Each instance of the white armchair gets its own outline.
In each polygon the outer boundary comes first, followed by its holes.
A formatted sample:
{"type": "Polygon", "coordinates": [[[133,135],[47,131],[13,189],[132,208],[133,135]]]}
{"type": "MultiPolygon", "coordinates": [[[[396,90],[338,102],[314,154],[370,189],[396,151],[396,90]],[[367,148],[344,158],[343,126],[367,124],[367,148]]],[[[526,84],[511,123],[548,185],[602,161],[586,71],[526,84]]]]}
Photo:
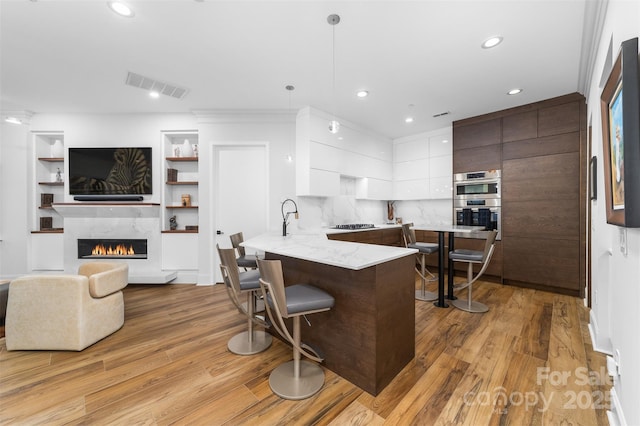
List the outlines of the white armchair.
{"type": "Polygon", "coordinates": [[[92,262],[81,265],[77,275],[36,275],[21,277],[10,283],[5,328],[7,350],[71,350],[80,351],[121,328],[124,323],[124,302],[122,290],[128,283],[128,265],[124,263],[108,262],[92,262]]]}

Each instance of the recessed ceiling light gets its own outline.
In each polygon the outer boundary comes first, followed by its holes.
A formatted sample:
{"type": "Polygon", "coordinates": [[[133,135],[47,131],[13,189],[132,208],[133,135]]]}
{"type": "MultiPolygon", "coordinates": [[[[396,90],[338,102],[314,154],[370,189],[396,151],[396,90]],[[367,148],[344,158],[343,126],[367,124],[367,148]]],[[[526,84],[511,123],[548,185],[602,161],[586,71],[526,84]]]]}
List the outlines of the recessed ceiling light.
{"type": "Polygon", "coordinates": [[[481,46],[485,49],[493,48],[499,44],[503,41],[503,37],[501,36],[492,36],[484,41],[481,46]]]}
{"type": "Polygon", "coordinates": [[[132,9],[124,3],[119,1],[108,1],[107,3],[110,9],[119,15],[125,17],[133,17],[134,13],[132,9]]]}
{"type": "Polygon", "coordinates": [[[22,124],[21,120],[15,117],[6,117],[5,120],[5,122],[12,124],[18,124],[18,125],[22,124]]]}
{"type": "Polygon", "coordinates": [[[412,123],[414,120],[414,118],[412,117],[406,117],[405,119],[405,123],[412,123]]]}
{"type": "Polygon", "coordinates": [[[441,142],[444,144],[448,143],[449,141],[447,139],[443,139],[441,142]]]}
{"type": "Polygon", "coordinates": [[[520,88],[515,88],[507,92],[508,95],[514,95],[518,94],[522,92],[522,89],[520,88]]]}
{"type": "Polygon", "coordinates": [[[155,99],[159,98],[160,94],[159,92],[154,90],[155,91],[150,91],[149,94],[150,97],[155,99]]]}
{"type": "Polygon", "coordinates": [[[357,92],[357,97],[362,98],[364,98],[368,96],[369,92],[365,90],[362,90],[357,92]]]}

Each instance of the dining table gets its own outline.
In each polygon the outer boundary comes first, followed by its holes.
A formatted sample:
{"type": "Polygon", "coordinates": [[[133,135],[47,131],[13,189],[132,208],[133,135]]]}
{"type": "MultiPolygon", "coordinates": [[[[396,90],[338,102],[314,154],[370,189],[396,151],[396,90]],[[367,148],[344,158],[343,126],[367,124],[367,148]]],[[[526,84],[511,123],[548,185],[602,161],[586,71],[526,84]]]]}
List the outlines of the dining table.
{"type": "MultiPolygon", "coordinates": [[[[446,308],[449,306],[445,300],[444,268],[445,250],[445,233],[448,233],[448,250],[453,252],[454,246],[455,234],[461,234],[470,235],[487,230],[484,226],[472,226],[458,225],[436,224],[413,225],[413,230],[437,232],[438,236],[438,298],[434,303],[435,307],[446,308]]],[[[448,285],[446,299],[455,300],[454,289],[454,279],[453,262],[449,257],[448,266],[448,285]]]]}

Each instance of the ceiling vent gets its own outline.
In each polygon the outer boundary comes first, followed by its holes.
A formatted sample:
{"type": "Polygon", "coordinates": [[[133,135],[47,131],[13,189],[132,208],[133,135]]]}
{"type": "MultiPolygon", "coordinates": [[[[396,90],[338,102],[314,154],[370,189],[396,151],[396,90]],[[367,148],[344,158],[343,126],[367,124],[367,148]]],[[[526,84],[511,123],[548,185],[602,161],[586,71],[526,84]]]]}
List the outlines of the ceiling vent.
{"type": "Polygon", "coordinates": [[[451,114],[450,113],[450,111],[446,111],[444,112],[438,113],[433,115],[434,119],[435,118],[443,116],[451,114]]]}
{"type": "Polygon", "coordinates": [[[163,95],[170,96],[181,100],[187,93],[189,91],[185,88],[155,80],[132,72],[128,72],[125,84],[135,87],[143,89],[147,91],[155,91],[163,95]]]}

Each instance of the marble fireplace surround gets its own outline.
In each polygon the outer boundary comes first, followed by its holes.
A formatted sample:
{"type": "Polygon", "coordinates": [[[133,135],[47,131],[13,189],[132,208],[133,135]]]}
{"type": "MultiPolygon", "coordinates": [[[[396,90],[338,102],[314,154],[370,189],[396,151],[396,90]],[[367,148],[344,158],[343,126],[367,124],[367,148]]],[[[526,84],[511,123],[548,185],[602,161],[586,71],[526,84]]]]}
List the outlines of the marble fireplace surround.
{"type": "Polygon", "coordinates": [[[64,218],[63,256],[65,273],[75,273],[80,265],[87,260],[78,259],[77,252],[77,239],[147,239],[147,259],[118,259],[129,264],[129,283],[144,283],[151,284],[166,283],[176,278],[178,272],[162,270],[161,259],[161,240],[160,205],[155,203],[123,203],[84,202],[80,203],[55,203],[51,206],[64,218]]]}

